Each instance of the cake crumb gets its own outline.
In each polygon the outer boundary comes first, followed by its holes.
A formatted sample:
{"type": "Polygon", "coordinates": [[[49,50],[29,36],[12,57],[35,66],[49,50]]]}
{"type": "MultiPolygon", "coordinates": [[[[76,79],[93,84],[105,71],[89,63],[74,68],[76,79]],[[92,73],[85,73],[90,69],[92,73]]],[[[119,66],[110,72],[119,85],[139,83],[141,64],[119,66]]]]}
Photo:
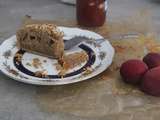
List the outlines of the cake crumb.
{"type": "Polygon", "coordinates": [[[83,52],[78,52],[71,54],[63,56],[62,59],[59,59],[58,63],[54,64],[56,67],[57,71],[59,71],[59,75],[61,76],[65,76],[68,70],[72,69],[77,66],[80,65],[88,60],[88,56],[86,52],[82,51],[83,52]]]}
{"type": "Polygon", "coordinates": [[[63,69],[58,73],[59,77],[60,75],[62,79],[64,77],[62,76],[66,76],[65,75],[67,71],[68,70],[63,69]]]}
{"type": "Polygon", "coordinates": [[[88,54],[87,56],[86,52],[82,51],[83,52],[78,52],[64,56],[61,61],[62,61],[64,62],[60,62],[60,63],[64,69],[69,70],[67,69],[71,69],[75,67],[88,60],[88,54]]]}
{"type": "Polygon", "coordinates": [[[45,71],[36,71],[35,74],[36,77],[45,78],[46,78],[48,73],[46,72],[48,71],[43,70],[45,71]]]}
{"type": "Polygon", "coordinates": [[[34,66],[37,70],[40,66],[41,67],[42,64],[38,58],[34,58],[32,61],[33,68],[34,66]]]}
{"type": "Polygon", "coordinates": [[[93,69],[90,67],[88,67],[84,69],[84,71],[83,75],[87,75],[93,72],[93,69]]]}
{"type": "Polygon", "coordinates": [[[22,59],[22,54],[16,53],[15,57],[16,61],[16,62],[20,62],[22,59]]]}

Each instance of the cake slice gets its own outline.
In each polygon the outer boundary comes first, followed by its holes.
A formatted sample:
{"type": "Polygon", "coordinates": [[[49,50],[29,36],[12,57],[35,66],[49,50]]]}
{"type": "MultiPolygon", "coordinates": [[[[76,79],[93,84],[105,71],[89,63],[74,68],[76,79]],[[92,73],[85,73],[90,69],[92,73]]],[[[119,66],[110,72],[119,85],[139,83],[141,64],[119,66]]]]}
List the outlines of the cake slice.
{"type": "Polygon", "coordinates": [[[62,57],[64,52],[64,51],[63,32],[62,32],[58,29],[56,25],[50,24],[34,24],[30,25],[27,25],[21,28],[21,29],[17,31],[17,35],[16,33],[17,39],[18,47],[25,50],[29,52],[36,53],[49,57],[50,57],[58,59],[62,57]]]}

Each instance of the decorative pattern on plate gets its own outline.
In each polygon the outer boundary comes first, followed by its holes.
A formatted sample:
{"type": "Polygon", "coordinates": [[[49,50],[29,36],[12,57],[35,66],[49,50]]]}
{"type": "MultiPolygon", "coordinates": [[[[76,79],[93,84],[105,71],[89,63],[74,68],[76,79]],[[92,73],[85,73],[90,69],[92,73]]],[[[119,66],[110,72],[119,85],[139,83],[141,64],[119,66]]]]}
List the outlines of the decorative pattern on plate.
{"type": "Polygon", "coordinates": [[[11,56],[11,50],[6,50],[8,51],[4,52],[3,56],[7,59],[11,56]]]}
{"type": "MultiPolygon", "coordinates": [[[[23,78],[28,79],[28,78],[20,74],[19,73],[17,70],[11,68],[10,65],[7,64],[7,61],[4,63],[3,64],[6,70],[7,71],[15,76],[20,76],[18,77],[23,78]]],[[[7,57],[7,59],[8,59],[8,58],[7,57]]]]}
{"type": "Polygon", "coordinates": [[[100,52],[99,58],[102,60],[105,58],[106,54],[106,52],[100,52]]]}

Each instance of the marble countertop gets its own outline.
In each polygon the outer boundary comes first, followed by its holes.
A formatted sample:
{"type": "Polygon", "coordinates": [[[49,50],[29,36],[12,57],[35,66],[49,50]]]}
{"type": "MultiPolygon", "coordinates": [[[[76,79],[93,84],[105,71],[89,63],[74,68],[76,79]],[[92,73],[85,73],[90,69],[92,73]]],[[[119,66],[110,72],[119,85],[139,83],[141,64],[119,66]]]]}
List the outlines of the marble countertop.
{"type": "MultiPolygon", "coordinates": [[[[58,111],[47,112],[40,107],[37,101],[38,97],[36,97],[38,92],[44,92],[38,89],[41,87],[37,86],[29,85],[17,82],[7,77],[0,72],[0,120],[95,120],[93,119],[99,120],[105,118],[94,118],[82,117],[74,115],[57,112],[58,111]]],[[[26,14],[31,15],[33,18],[40,19],[56,20],[63,19],[71,20],[75,19],[75,6],[62,4],[59,0],[0,0],[0,43],[7,38],[16,33],[16,29],[21,25],[22,20],[26,14]]],[[[160,4],[159,0],[109,0],[108,20],[112,20],[118,17],[122,18],[130,15],[145,9],[149,11],[155,27],[156,32],[160,34],[160,4]]],[[[64,88],[57,87],[55,90],[59,91],[64,88]]],[[[62,92],[60,94],[56,97],[61,97],[62,92]]]]}

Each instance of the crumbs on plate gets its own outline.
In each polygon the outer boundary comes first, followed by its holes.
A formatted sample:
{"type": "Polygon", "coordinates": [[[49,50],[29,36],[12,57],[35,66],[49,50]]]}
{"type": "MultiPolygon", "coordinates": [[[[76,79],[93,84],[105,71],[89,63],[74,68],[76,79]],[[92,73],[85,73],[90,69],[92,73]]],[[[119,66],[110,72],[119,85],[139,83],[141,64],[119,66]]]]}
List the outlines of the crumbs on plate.
{"type": "Polygon", "coordinates": [[[48,73],[48,72],[44,70],[42,71],[36,71],[35,73],[35,77],[46,78],[48,73]]]}
{"type": "Polygon", "coordinates": [[[88,68],[84,68],[84,72],[83,75],[87,75],[92,73],[93,71],[92,67],[86,67],[88,68]]]}
{"type": "Polygon", "coordinates": [[[16,58],[16,62],[20,62],[22,59],[22,54],[16,53],[15,58],[16,58]]]}
{"type": "Polygon", "coordinates": [[[42,64],[38,58],[34,58],[32,61],[33,68],[34,67],[38,69],[39,67],[43,67],[41,66],[42,64]]]}
{"type": "Polygon", "coordinates": [[[57,70],[60,71],[59,74],[60,76],[64,76],[68,70],[72,69],[77,66],[83,63],[88,60],[88,56],[86,52],[82,51],[83,52],[78,52],[71,54],[63,56],[62,59],[59,60],[58,63],[55,64],[57,70]]]}

